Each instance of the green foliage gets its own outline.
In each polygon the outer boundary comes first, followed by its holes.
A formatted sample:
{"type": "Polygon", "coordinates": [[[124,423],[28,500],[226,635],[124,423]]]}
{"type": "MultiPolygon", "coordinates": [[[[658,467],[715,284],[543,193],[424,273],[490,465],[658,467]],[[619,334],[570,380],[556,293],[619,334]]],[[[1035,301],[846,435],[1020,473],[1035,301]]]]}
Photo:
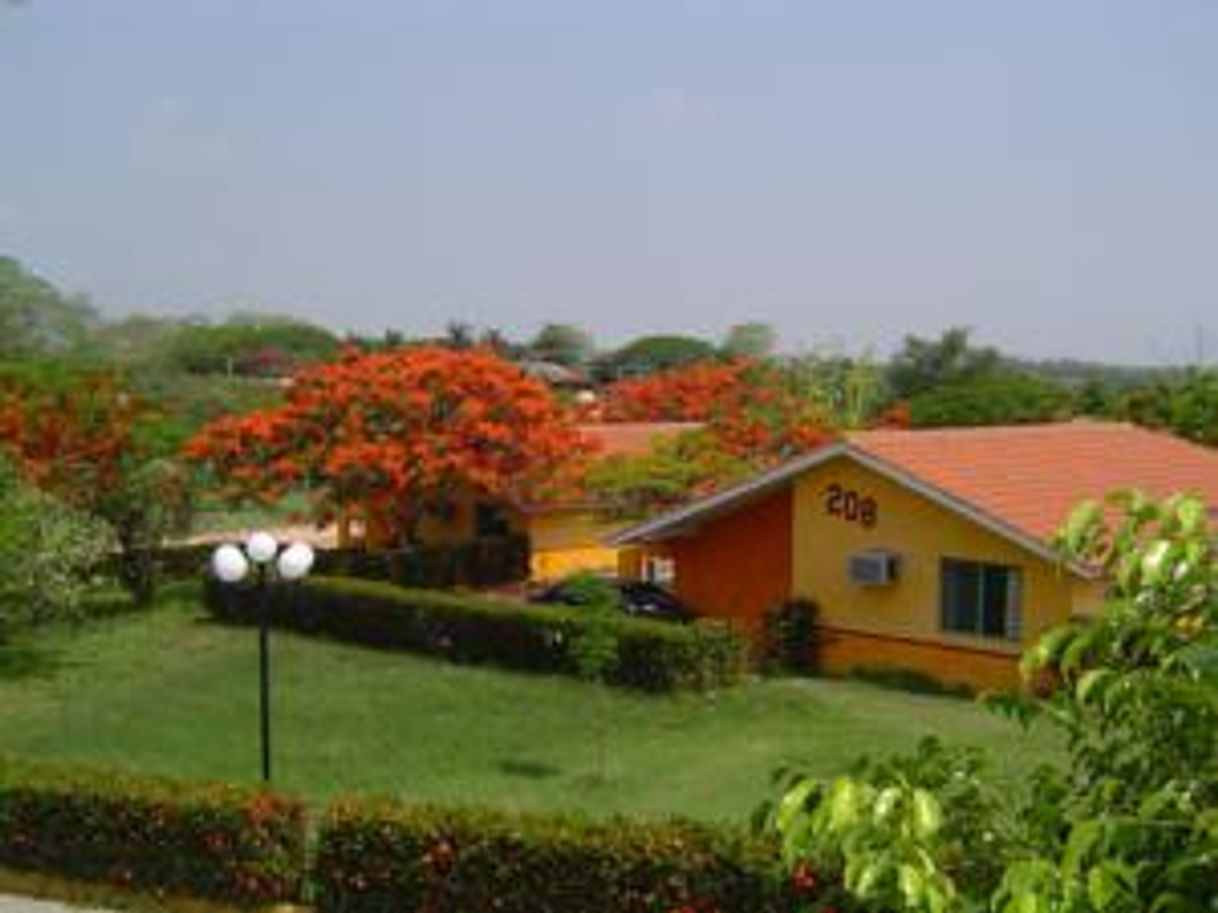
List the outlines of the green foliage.
{"type": "Polygon", "coordinates": [[[817,635],[816,625],[819,608],[815,603],[805,599],[792,599],[767,612],[764,617],[764,656],[766,664],[770,669],[777,671],[810,672],[816,669],[816,657],[817,635]]]}
{"type": "Polygon", "coordinates": [[[598,376],[608,380],[642,376],[714,358],[716,354],[715,346],[702,338],[679,335],[652,335],[638,338],[601,359],[596,366],[598,376]]]}
{"type": "Polygon", "coordinates": [[[593,339],[587,332],[579,327],[569,324],[550,323],[545,325],[527,345],[528,350],[534,358],[574,368],[584,365],[591,357],[593,350],[593,339]]]}
{"type": "Polygon", "coordinates": [[[582,624],[569,646],[570,654],[579,676],[590,681],[606,681],[617,663],[622,615],[620,593],[607,579],[591,572],[580,572],[564,582],[564,591],[569,601],[582,610],[582,624]]]}
{"type": "Polygon", "coordinates": [[[867,767],[828,786],[796,776],[769,820],[782,837],[787,863],[821,865],[857,899],[886,910],[931,911],[991,909],[997,913],[1207,913],[1218,894],[1218,580],[1210,518],[1204,503],[1183,495],[1158,503],[1134,491],[1113,496],[1114,522],[1101,503],[1085,503],[1068,519],[1058,542],[1067,561],[1105,573],[1111,593],[1101,616],[1050,630],[1023,658],[1024,675],[1039,685],[1036,696],[990,698],[990,705],[1024,723],[1040,718],[1067,734],[1067,763],[1038,768],[1021,791],[995,790],[975,755],[966,762],[937,746],[925,746],[918,757],[867,767]]]}
{"type": "Polygon", "coordinates": [[[0,461],[0,639],[5,630],[32,621],[43,621],[57,617],[72,617],[77,613],[96,569],[111,549],[113,542],[111,531],[107,525],[66,505],[52,496],[19,481],[8,465],[0,461]]]}
{"type": "MultiPolygon", "coordinates": [[[[578,675],[589,682],[607,683],[619,662],[622,620],[622,601],[619,591],[605,578],[590,572],[581,572],[564,582],[564,589],[569,598],[582,612],[581,622],[569,644],[569,654],[578,675]]],[[[607,756],[607,701],[602,694],[601,707],[592,713],[596,729],[597,759],[597,780],[606,780],[607,756]]]]}
{"type": "MultiPolygon", "coordinates": [[[[436,655],[461,663],[483,663],[522,670],[573,675],[579,672],[571,646],[584,629],[587,608],[532,605],[509,600],[425,590],[412,590],[382,583],[315,577],[300,585],[271,590],[270,611],[273,624],[299,631],[382,648],[436,655]]],[[[736,683],[743,675],[748,645],[740,633],[711,621],[687,625],[623,618],[618,633],[618,659],[607,677],[610,684],[652,691],[711,688],[736,683]]],[[[210,611],[223,620],[251,624],[257,619],[257,606],[251,590],[229,590],[209,580],[206,600],[210,611]]]]}
{"type": "Polygon", "coordinates": [[[646,824],[621,819],[595,823],[576,817],[512,816],[479,809],[445,809],[372,801],[338,803],[329,810],[320,828],[316,865],[316,902],[321,913],[392,913],[419,910],[441,913],[494,910],[503,913],[630,913],[715,910],[769,913],[790,909],[790,893],[776,872],[773,847],[736,833],[678,821],[646,824]]]}
{"type": "Polygon", "coordinates": [[[247,905],[298,899],[304,881],[306,840],[304,806],[281,795],[221,784],[194,784],[31,765],[6,759],[0,762],[0,865],[147,890],[155,890],[247,905]]]}
{"type": "Polygon", "coordinates": [[[656,438],[648,452],[636,455],[615,455],[595,461],[586,472],[585,485],[605,514],[613,519],[639,519],[657,511],[680,504],[695,495],[750,474],[754,468],[748,460],[730,455],[714,445],[713,436],[704,428],[656,438]]]}
{"type": "Polygon", "coordinates": [[[771,375],[788,386],[792,392],[815,404],[825,418],[827,425],[834,428],[849,429],[865,428],[878,418],[888,402],[882,369],[872,358],[865,356],[857,358],[828,354],[809,354],[786,360],[781,365],[781,371],[771,375]]]}
{"type": "Polygon", "coordinates": [[[1030,375],[995,373],[970,380],[941,385],[914,396],[910,401],[910,419],[914,427],[971,426],[1025,424],[1059,420],[1069,415],[1071,397],[1068,391],[1030,375]]]}
{"type": "Polygon", "coordinates": [[[172,363],[189,373],[249,376],[282,376],[305,364],[329,360],[337,353],[338,339],[326,329],[298,320],[260,315],[235,315],[223,324],[194,324],[186,326],[172,338],[168,355],[172,363]]]}
{"type": "Polygon", "coordinates": [[[1170,429],[1173,433],[1203,444],[1218,446],[1218,371],[1190,371],[1178,380],[1128,392],[1118,407],[1118,413],[1142,424],[1170,429]]]}
{"type": "Polygon", "coordinates": [[[944,331],[937,340],[908,335],[901,350],[895,355],[888,366],[887,377],[891,392],[897,399],[907,399],[938,387],[964,384],[995,373],[1000,365],[1000,354],[993,348],[978,348],[971,345],[969,329],[956,327],[944,331]]]}
{"type": "Polygon", "coordinates": [[[147,604],[154,596],[159,574],[157,556],[169,537],[189,531],[194,507],[193,476],[179,461],[165,457],[140,459],[136,455],[124,465],[120,483],[102,495],[95,507],[96,514],[110,523],[119,547],[118,579],[139,604],[147,604]]]}
{"type": "Polygon", "coordinates": [[[10,257],[0,256],[0,357],[8,358],[44,354],[61,354],[80,345],[97,317],[86,301],[67,297],[49,282],[26,270],[20,262],[10,257]]]}
{"type": "Polygon", "coordinates": [[[770,357],[774,352],[777,341],[777,334],[772,325],[761,322],[747,322],[730,327],[721,346],[721,352],[725,357],[733,359],[737,358],[762,359],[770,357]]]}

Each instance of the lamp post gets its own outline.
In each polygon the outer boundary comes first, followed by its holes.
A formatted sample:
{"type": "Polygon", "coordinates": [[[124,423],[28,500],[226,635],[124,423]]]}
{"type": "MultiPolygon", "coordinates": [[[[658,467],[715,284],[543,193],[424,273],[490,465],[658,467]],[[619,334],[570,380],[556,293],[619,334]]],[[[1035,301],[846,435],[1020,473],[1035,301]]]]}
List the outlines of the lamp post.
{"type": "Polygon", "coordinates": [[[246,579],[253,568],[259,611],[260,732],[262,779],[268,784],[271,779],[269,615],[269,585],[272,568],[279,580],[290,582],[302,580],[312,567],[314,556],[312,548],[305,543],[294,543],[281,550],[278,542],[269,532],[259,531],[249,536],[243,547],[233,544],[220,545],[212,555],[212,569],[217,579],[226,584],[236,584],[246,579]]]}

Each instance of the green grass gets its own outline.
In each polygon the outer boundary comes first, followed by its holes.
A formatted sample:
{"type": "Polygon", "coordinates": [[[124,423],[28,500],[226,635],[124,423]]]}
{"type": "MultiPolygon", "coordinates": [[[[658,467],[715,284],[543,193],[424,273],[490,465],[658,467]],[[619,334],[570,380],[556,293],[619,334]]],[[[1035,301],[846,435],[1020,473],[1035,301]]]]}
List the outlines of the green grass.
{"type": "Polygon", "coordinates": [[[272,528],[289,524],[308,523],[310,502],[302,493],[294,492],[287,495],[274,505],[248,504],[238,507],[213,498],[204,497],[197,506],[191,524],[191,532],[196,535],[234,530],[247,530],[267,527],[272,528]]]}
{"type": "MultiPolygon", "coordinates": [[[[1000,770],[1013,777],[1053,751],[1045,736],[1027,735],[963,699],[905,693],[855,681],[781,679],[758,682],[707,696],[651,696],[609,690],[572,680],[469,667],[275,633],[273,637],[274,739],[277,786],[322,799],[349,790],[446,801],[484,802],[515,809],[581,808],[592,813],[684,814],[709,819],[742,819],[768,794],[770,773],[779,765],[794,765],[818,774],[842,772],[857,754],[907,749],[925,734],[991,747],[1000,770]],[[598,780],[598,724],[607,730],[607,777],[598,780]]],[[[178,594],[153,612],[115,617],[74,630],[48,630],[0,648],[0,752],[191,778],[255,779],[258,772],[256,634],[206,621],[191,594],[178,594]]]]}

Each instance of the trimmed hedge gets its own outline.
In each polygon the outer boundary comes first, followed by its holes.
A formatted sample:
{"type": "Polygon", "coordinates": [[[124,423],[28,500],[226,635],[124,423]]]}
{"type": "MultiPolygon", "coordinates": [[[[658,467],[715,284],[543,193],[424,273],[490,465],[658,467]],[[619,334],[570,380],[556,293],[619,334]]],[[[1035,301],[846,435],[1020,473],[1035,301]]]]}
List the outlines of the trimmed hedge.
{"type": "MultiPolygon", "coordinates": [[[[413,590],[382,583],[316,576],[297,586],[272,586],[269,592],[269,616],[275,626],[380,648],[436,655],[458,662],[490,664],[520,670],[566,674],[577,673],[568,646],[582,625],[582,609],[575,607],[549,606],[430,590],[413,590]]],[[[607,679],[613,684],[653,691],[712,688],[739,682],[747,666],[748,644],[743,635],[721,623],[699,622],[688,625],[622,618],[618,662],[607,679]]],[[[248,587],[230,588],[209,579],[204,602],[217,619],[240,624],[256,624],[259,610],[255,591],[248,587]]]]}
{"type": "Polygon", "coordinates": [[[307,873],[305,808],[301,803],[277,794],[223,784],[189,784],[173,781],[122,776],[3,760],[0,764],[0,866],[108,883],[139,890],[160,891],[248,905],[298,899],[307,873]]]}
{"type": "Polygon", "coordinates": [[[739,834],[685,822],[647,824],[618,819],[599,823],[576,817],[513,816],[489,811],[445,809],[369,800],[340,803],[330,808],[321,824],[314,870],[315,901],[321,913],[466,913],[477,910],[504,913],[675,913],[679,911],[773,913],[795,909],[795,899],[780,872],[775,848],[739,834]]]}
{"type": "MultiPolygon", "coordinates": [[[[320,574],[392,582],[403,586],[433,588],[498,586],[522,581],[528,578],[530,546],[526,536],[511,535],[485,538],[459,544],[373,551],[357,548],[316,548],[314,571],[320,574]]],[[[150,559],[158,574],[169,579],[196,578],[206,573],[216,542],[173,546],[155,550],[150,559]]],[[[116,555],[110,572],[118,573],[118,559],[116,555]]]]}

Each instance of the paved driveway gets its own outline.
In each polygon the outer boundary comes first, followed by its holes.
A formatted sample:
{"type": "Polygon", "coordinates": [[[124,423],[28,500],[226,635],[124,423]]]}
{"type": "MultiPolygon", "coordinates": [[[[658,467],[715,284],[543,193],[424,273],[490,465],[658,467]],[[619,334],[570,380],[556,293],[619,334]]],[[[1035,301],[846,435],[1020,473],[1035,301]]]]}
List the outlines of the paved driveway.
{"type": "Polygon", "coordinates": [[[0,894],[0,913],[104,913],[104,911],[90,910],[85,910],[79,907],[73,907],[59,902],[40,900],[16,896],[0,894]]]}

